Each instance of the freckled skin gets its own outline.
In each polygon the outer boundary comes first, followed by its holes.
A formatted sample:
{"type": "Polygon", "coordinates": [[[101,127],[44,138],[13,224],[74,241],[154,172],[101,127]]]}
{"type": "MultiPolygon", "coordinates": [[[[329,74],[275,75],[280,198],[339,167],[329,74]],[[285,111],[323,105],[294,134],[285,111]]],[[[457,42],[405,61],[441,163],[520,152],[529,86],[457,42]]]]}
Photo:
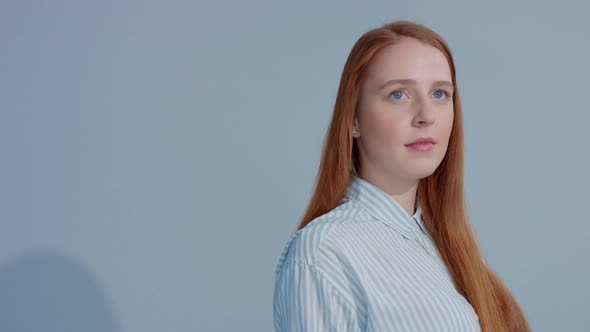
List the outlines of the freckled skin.
{"type": "Polygon", "coordinates": [[[454,114],[452,98],[453,91],[452,87],[431,85],[436,81],[453,81],[446,57],[438,49],[412,38],[404,37],[395,44],[384,48],[376,57],[368,69],[366,80],[362,83],[359,104],[354,121],[359,133],[353,137],[358,140],[361,163],[360,176],[385,191],[404,207],[409,214],[413,215],[418,180],[432,174],[440,164],[446,152],[452,127],[454,114]],[[431,151],[424,152],[416,151],[405,146],[416,139],[430,136],[437,142],[431,151]],[[399,83],[379,90],[381,85],[392,79],[414,79],[416,84],[399,83]]]}

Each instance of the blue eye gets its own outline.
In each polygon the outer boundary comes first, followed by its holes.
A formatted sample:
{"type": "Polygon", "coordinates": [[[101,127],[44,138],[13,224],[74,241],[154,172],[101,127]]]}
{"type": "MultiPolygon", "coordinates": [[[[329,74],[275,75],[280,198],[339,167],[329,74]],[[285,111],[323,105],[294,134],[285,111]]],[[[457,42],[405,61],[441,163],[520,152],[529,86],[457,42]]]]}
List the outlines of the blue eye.
{"type": "Polygon", "coordinates": [[[390,96],[394,96],[394,100],[400,100],[403,96],[403,91],[401,90],[397,90],[393,91],[390,95],[390,96]]]}
{"type": "Polygon", "coordinates": [[[435,90],[435,96],[437,99],[441,99],[447,97],[448,95],[446,91],[441,90],[437,90],[436,92],[435,90]],[[441,94],[443,94],[446,96],[441,96],[441,94]],[[439,98],[440,97],[442,98],[439,98]]]}

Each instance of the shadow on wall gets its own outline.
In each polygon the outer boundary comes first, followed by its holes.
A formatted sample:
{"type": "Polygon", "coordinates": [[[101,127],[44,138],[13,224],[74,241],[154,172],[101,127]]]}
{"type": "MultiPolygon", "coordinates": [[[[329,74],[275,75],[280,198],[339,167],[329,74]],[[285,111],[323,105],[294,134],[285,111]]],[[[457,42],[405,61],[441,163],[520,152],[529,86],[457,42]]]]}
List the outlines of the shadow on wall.
{"type": "Polygon", "coordinates": [[[81,264],[70,258],[61,255],[43,252],[35,252],[13,258],[0,266],[0,331],[23,332],[54,331],[67,332],[120,331],[108,299],[97,279],[81,264]]]}

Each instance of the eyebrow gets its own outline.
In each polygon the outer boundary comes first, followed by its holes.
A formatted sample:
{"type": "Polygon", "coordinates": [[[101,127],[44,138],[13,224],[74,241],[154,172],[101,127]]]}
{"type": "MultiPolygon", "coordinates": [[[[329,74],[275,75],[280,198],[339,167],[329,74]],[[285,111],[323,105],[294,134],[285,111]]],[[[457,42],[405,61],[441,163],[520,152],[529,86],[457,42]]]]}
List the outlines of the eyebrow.
{"type": "MultiPolygon", "coordinates": [[[[378,90],[380,91],[386,87],[395,84],[399,83],[412,85],[416,85],[417,81],[413,79],[394,79],[386,82],[380,86],[378,90]]],[[[446,86],[454,90],[454,86],[452,82],[443,80],[439,80],[432,83],[433,86],[446,86]]]]}

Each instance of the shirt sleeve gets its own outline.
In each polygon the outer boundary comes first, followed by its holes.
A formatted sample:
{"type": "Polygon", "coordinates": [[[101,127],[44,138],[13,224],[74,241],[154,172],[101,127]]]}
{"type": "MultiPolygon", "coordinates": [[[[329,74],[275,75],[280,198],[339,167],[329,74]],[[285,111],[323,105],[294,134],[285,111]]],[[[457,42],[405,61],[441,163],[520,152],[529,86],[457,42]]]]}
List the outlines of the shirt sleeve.
{"type": "Polygon", "coordinates": [[[294,261],[286,264],[281,271],[277,273],[274,293],[273,316],[275,332],[314,331],[360,331],[355,308],[349,297],[339,291],[329,279],[319,270],[313,266],[303,262],[294,261]]]}

